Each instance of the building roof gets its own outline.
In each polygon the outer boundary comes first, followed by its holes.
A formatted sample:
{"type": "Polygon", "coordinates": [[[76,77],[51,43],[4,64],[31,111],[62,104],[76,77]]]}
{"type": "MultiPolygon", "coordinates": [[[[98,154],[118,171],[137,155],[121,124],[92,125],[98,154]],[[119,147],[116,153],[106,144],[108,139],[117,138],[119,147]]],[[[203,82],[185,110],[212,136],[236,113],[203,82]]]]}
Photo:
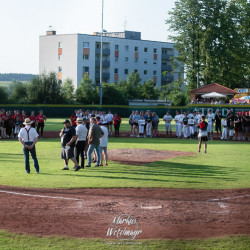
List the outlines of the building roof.
{"type": "Polygon", "coordinates": [[[237,94],[237,91],[235,91],[231,89],[221,85],[217,83],[213,83],[208,85],[207,85],[200,88],[194,89],[189,92],[197,94],[203,94],[212,92],[216,92],[222,94],[228,95],[232,95],[237,94]]]}

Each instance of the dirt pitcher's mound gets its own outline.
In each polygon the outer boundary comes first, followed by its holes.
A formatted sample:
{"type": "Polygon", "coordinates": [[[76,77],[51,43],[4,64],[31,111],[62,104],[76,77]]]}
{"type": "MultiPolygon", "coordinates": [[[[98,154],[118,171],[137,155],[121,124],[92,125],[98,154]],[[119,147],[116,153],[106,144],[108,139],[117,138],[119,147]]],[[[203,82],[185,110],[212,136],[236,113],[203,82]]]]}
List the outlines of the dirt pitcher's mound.
{"type": "Polygon", "coordinates": [[[194,153],[177,151],[166,151],[158,150],[138,149],[128,149],[124,148],[122,149],[113,149],[108,151],[109,157],[110,160],[119,162],[130,165],[141,165],[161,160],[163,160],[176,157],[183,156],[195,155],[194,153]]]}

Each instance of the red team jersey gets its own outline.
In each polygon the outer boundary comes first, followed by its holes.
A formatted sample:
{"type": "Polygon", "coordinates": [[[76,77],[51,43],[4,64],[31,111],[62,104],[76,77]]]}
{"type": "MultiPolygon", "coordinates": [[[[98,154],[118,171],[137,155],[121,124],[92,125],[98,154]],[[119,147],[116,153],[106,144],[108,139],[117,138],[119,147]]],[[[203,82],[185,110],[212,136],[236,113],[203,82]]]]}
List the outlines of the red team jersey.
{"type": "Polygon", "coordinates": [[[44,123],[45,118],[46,119],[44,115],[37,115],[36,119],[38,122],[39,123],[44,123]]]}
{"type": "Polygon", "coordinates": [[[35,115],[33,116],[28,117],[30,118],[30,120],[35,122],[37,119],[35,115]]]}
{"type": "Polygon", "coordinates": [[[77,116],[72,116],[70,117],[72,124],[72,126],[76,126],[76,124],[77,116]]]}

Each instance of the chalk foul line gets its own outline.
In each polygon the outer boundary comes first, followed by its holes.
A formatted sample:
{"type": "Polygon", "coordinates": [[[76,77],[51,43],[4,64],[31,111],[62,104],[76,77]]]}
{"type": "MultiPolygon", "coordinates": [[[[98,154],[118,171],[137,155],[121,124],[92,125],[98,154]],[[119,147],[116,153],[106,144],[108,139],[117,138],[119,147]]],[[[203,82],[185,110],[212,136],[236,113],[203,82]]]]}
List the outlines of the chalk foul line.
{"type": "Polygon", "coordinates": [[[39,195],[33,194],[23,193],[10,191],[0,190],[0,193],[4,193],[8,194],[19,195],[31,197],[45,198],[56,199],[68,200],[77,201],[81,201],[81,199],[71,198],[67,197],[53,196],[39,195]]]}
{"type": "Polygon", "coordinates": [[[250,197],[250,193],[249,195],[236,196],[232,197],[226,197],[224,198],[212,199],[208,201],[217,201],[228,200],[240,198],[250,197]]]}

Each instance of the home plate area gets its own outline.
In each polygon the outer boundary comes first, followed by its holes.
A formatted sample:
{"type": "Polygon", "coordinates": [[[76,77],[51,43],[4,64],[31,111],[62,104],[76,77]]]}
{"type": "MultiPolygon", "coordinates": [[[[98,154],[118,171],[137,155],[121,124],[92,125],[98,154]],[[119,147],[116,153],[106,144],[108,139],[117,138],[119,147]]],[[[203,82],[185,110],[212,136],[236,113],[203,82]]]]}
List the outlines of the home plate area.
{"type": "Polygon", "coordinates": [[[20,188],[0,186],[0,228],[14,232],[21,233],[36,234],[44,236],[49,235],[53,235],[88,238],[116,239],[114,237],[107,236],[107,232],[116,218],[123,215],[128,215],[136,220],[137,229],[142,231],[135,239],[154,239],[201,238],[213,237],[237,234],[250,234],[250,197],[249,195],[250,189],[234,190],[199,190],[189,189],[133,188],[89,189],[56,190],[20,188]]]}

